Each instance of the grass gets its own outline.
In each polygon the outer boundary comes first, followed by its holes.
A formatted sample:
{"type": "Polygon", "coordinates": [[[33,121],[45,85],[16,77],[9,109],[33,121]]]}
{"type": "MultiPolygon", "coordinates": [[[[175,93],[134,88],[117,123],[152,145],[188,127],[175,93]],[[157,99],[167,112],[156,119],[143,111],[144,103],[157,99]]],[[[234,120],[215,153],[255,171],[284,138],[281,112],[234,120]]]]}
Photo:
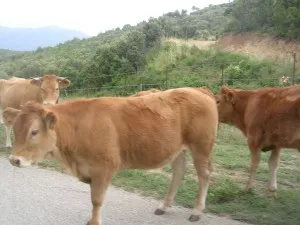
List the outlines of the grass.
{"type": "MultiPolygon", "coordinates": [[[[268,169],[267,160],[270,153],[262,153],[262,159],[257,173],[257,177],[254,190],[250,192],[245,192],[243,188],[248,178],[248,168],[250,160],[250,154],[245,139],[238,129],[225,125],[221,125],[213,153],[214,170],[208,194],[206,211],[223,216],[230,217],[233,219],[261,225],[290,225],[299,224],[300,218],[300,167],[300,153],[296,151],[283,150],[281,157],[281,163],[278,172],[278,198],[274,199],[267,196],[267,191],[268,169]]],[[[118,187],[147,196],[151,196],[157,199],[162,200],[167,191],[171,175],[170,165],[167,165],[159,170],[144,171],[140,170],[124,170],[116,174],[113,179],[112,184],[118,187]]],[[[194,206],[198,190],[198,184],[195,170],[191,161],[191,156],[187,153],[187,169],[184,182],[180,188],[175,199],[175,203],[182,206],[190,208],[194,206]]],[[[46,160],[40,163],[40,167],[44,168],[53,169],[63,172],[62,168],[54,161],[46,160]]],[[[7,156],[9,151],[2,148],[0,154],[7,156]]],[[[0,129],[0,136],[4,137],[3,129],[0,129]]],[[[2,137],[0,141],[1,146],[5,145],[2,137]]]]}

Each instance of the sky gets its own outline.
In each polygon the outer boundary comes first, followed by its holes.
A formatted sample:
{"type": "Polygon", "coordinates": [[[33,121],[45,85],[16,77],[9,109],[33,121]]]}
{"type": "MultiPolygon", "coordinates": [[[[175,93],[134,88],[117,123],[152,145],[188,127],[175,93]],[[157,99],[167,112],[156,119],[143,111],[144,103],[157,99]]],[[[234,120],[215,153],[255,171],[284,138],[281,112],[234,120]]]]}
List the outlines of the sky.
{"type": "Polygon", "coordinates": [[[0,26],[34,28],[48,26],[57,26],[82,31],[88,35],[93,36],[110,29],[121,27],[126,24],[135,25],[143,20],[147,20],[151,17],[157,17],[168,12],[185,9],[190,11],[193,5],[199,8],[204,8],[210,4],[214,5],[229,2],[229,0],[138,0],[64,0],[3,0],[1,3],[0,26]]]}

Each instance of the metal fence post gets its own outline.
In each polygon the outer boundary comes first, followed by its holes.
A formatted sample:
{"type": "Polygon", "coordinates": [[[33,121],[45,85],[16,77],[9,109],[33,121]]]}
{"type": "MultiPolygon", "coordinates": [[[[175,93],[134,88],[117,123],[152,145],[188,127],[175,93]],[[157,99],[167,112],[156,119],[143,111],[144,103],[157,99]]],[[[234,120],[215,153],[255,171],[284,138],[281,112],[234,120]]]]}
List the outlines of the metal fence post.
{"type": "Polygon", "coordinates": [[[168,69],[166,66],[165,77],[165,88],[168,89],[168,69]]]}
{"type": "Polygon", "coordinates": [[[296,68],[296,53],[293,53],[293,71],[292,84],[294,85],[295,84],[295,80],[296,68]]]}
{"type": "Polygon", "coordinates": [[[220,69],[221,67],[221,86],[223,86],[224,82],[224,64],[221,64],[220,69]]]}

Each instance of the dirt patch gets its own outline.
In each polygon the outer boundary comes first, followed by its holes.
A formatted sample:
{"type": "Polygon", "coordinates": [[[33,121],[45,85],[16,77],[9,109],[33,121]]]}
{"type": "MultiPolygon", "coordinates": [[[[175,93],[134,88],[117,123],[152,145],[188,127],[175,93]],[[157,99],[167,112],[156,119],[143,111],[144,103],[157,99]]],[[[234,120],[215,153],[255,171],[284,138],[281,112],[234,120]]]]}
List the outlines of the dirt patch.
{"type": "Polygon", "coordinates": [[[184,44],[190,47],[194,45],[200,49],[207,49],[215,44],[215,41],[210,41],[194,40],[187,40],[172,38],[168,38],[163,41],[167,42],[171,42],[175,43],[179,45],[183,45],[184,44]]]}
{"type": "Polygon", "coordinates": [[[255,34],[251,33],[247,33],[243,34],[238,34],[234,35],[230,34],[223,37],[217,41],[214,45],[217,49],[245,54],[256,58],[260,60],[265,59],[278,60],[288,62],[292,62],[293,58],[293,53],[297,53],[297,62],[300,63],[300,41],[293,41],[285,40],[268,36],[255,34]]]}

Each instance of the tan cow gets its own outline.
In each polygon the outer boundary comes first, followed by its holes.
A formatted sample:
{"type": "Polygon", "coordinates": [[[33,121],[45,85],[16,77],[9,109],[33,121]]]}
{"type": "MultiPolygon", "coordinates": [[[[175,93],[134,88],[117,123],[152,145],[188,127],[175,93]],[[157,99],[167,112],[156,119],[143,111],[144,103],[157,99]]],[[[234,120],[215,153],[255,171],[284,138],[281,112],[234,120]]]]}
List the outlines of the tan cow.
{"type": "Polygon", "coordinates": [[[256,171],[260,161],[261,151],[272,151],[268,161],[270,175],[268,189],[273,196],[276,196],[277,185],[276,174],[280,158],[280,152],[281,148],[291,148],[300,149],[300,128],[297,124],[300,119],[300,86],[289,86],[291,87],[270,88],[266,88],[255,90],[230,89],[226,87],[222,87],[219,93],[216,97],[218,105],[219,117],[220,122],[235,126],[242,131],[247,138],[248,145],[251,153],[250,174],[249,179],[246,185],[247,190],[252,189],[255,178],[256,171]]]}
{"type": "Polygon", "coordinates": [[[37,163],[49,156],[58,160],[83,182],[90,183],[93,209],[89,225],[98,225],[101,221],[99,211],[102,205],[106,191],[114,173],[125,168],[138,169],[151,169],[161,167],[167,163],[172,161],[173,176],[169,189],[162,206],[156,210],[155,214],[160,215],[166,212],[173,200],[178,187],[183,179],[185,170],[185,150],[190,150],[198,176],[201,185],[195,207],[189,219],[191,221],[198,220],[204,209],[212,168],[211,155],[217,132],[218,114],[215,99],[198,89],[192,88],[178,88],[139,97],[104,97],[88,99],[79,99],[62,103],[48,108],[36,103],[27,103],[19,110],[8,108],[3,113],[5,119],[12,122],[15,136],[15,142],[9,159],[12,165],[22,167],[37,163]]]}
{"type": "Polygon", "coordinates": [[[11,127],[8,122],[2,120],[2,112],[5,108],[10,107],[20,109],[20,105],[24,104],[27,101],[31,100],[36,101],[45,105],[53,105],[57,103],[59,98],[59,88],[66,88],[70,85],[70,81],[66,78],[58,77],[53,74],[45,75],[40,78],[26,79],[22,78],[14,77],[8,80],[0,80],[0,109],[1,119],[4,123],[6,128],[6,147],[12,147],[10,135],[11,131],[11,127]]]}

